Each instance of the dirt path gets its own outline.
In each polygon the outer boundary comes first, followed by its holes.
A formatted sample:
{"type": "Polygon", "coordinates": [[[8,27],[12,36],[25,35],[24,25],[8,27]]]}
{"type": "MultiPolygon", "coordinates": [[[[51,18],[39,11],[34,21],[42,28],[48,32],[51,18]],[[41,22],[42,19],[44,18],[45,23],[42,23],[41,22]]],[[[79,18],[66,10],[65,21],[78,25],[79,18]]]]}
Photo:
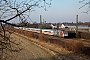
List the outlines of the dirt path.
{"type": "Polygon", "coordinates": [[[17,35],[13,34],[11,36],[12,40],[18,40],[15,42],[21,42],[19,46],[21,47],[19,48],[23,48],[20,52],[12,53],[13,54],[13,58],[6,58],[9,60],[55,60],[53,56],[50,56],[52,55],[45,50],[41,48],[34,44],[30,41],[29,40],[17,35]]]}

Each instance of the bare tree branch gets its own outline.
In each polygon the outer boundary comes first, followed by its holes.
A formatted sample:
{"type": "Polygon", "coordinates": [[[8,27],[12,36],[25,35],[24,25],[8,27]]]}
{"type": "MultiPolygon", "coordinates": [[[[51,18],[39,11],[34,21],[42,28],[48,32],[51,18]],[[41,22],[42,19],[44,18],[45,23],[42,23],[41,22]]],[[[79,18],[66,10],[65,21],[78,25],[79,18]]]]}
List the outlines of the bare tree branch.
{"type": "Polygon", "coordinates": [[[87,15],[90,10],[90,0],[86,1],[88,0],[81,0],[83,1],[79,1],[79,3],[84,4],[78,9],[84,8],[82,7],[88,6],[85,12],[82,13],[87,13],[87,15]]]}

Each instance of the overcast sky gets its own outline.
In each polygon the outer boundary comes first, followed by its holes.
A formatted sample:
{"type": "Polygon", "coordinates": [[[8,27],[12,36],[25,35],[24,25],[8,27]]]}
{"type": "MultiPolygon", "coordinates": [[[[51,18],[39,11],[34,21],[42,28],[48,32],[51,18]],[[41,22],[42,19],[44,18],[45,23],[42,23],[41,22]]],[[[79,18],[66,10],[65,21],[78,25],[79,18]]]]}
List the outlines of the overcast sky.
{"type": "Polygon", "coordinates": [[[39,15],[41,14],[43,19],[47,22],[51,22],[55,23],[60,22],[77,22],[75,21],[76,19],[76,15],[79,15],[79,21],[86,22],[90,21],[90,12],[87,14],[81,12],[86,11],[86,7],[88,6],[86,6],[81,9],[78,8],[82,6],[83,5],[79,3],[79,0],[53,0],[52,3],[51,7],[48,8],[47,6],[47,10],[49,11],[44,11],[43,7],[42,9],[35,9],[36,11],[31,13],[31,18],[33,22],[36,22],[34,21],[39,22],[39,15]]]}

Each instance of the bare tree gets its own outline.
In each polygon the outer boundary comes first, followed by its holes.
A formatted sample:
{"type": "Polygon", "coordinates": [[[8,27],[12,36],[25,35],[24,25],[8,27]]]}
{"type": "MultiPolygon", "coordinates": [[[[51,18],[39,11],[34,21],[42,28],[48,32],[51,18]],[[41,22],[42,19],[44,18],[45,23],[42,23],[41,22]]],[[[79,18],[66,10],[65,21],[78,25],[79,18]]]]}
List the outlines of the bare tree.
{"type": "Polygon", "coordinates": [[[49,5],[50,7],[51,3],[51,0],[50,1],[50,2],[46,2],[50,0],[22,0],[21,2],[17,0],[0,0],[0,22],[1,22],[5,23],[10,24],[9,21],[14,20],[18,20],[18,18],[20,22],[27,20],[30,16],[30,12],[35,11],[35,8],[44,8],[46,11],[46,5],[49,5]]]}
{"type": "Polygon", "coordinates": [[[82,0],[78,2],[82,4],[83,4],[79,9],[83,8],[83,7],[87,6],[86,11],[82,13],[87,13],[87,15],[90,10],[90,0],[82,0]]]}
{"type": "MultiPolygon", "coordinates": [[[[8,35],[6,34],[7,32],[5,28],[5,24],[7,24],[13,26],[21,26],[21,25],[12,24],[11,21],[14,21],[12,20],[17,21],[18,21],[22,23],[23,22],[28,21],[26,20],[30,20],[30,13],[36,10],[34,9],[37,8],[44,8],[45,12],[47,9],[46,10],[47,5],[49,7],[51,4],[51,1],[53,0],[0,0],[0,49],[2,52],[1,60],[4,55],[2,55],[6,53],[4,51],[4,50],[8,51],[7,50],[16,52],[22,49],[19,48],[18,50],[17,48],[15,49],[12,48],[13,45],[11,44],[18,45],[21,43],[17,44],[19,43],[15,43],[15,41],[11,41],[10,38],[11,32],[8,31],[8,35]]],[[[25,25],[22,24],[23,27],[25,25]]],[[[9,55],[7,53],[6,54],[9,55]]]]}

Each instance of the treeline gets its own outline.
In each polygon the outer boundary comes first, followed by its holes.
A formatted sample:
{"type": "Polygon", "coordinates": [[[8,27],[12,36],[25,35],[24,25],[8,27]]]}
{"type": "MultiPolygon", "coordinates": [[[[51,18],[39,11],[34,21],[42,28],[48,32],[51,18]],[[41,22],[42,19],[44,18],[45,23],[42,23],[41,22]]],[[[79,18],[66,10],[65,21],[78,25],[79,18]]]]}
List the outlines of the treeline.
{"type": "MultiPolygon", "coordinates": [[[[18,25],[22,27],[33,28],[40,28],[41,23],[40,25],[40,23],[35,23],[31,24],[27,22],[22,22],[24,23],[19,23],[15,24],[18,25]]],[[[53,28],[49,25],[52,23],[42,23],[42,28],[45,29],[51,29],[53,28]]]]}
{"type": "MultiPolygon", "coordinates": [[[[54,26],[58,26],[56,25],[61,26],[63,24],[66,26],[76,26],[76,23],[70,22],[72,23],[65,22],[63,23],[42,23],[42,28],[45,29],[51,29],[53,28],[49,25],[53,24],[54,26]]],[[[23,27],[32,28],[40,28],[40,23],[31,23],[33,24],[26,22],[21,22],[23,23],[19,23],[15,24],[23,27]]],[[[78,25],[81,26],[86,26],[90,27],[90,22],[80,22],[79,20],[78,25]]]]}
{"type": "MultiPolygon", "coordinates": [[[[90,22],[83,22],[79,21],[78,24],[80,26],[86,26],[90,27],[90,22]]],[[[65,22],[62,24],[69,26],[76,26],[76,23],[71,22],[73,23],[71,23],[65,22]]]]}

